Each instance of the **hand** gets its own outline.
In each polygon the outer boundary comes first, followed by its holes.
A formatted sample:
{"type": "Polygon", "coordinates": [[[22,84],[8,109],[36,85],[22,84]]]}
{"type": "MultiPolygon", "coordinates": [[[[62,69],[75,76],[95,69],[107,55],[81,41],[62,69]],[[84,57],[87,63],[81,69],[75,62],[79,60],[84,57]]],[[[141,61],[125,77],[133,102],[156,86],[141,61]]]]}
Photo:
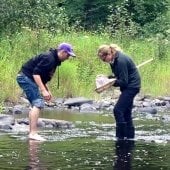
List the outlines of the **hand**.
{"type": "Polygon", "coordinates": [[[116,80],[116,78],[113,78],[113,82],[112,85],[113,87],[116,80]]]}
{"type": "Polygon", "coordinates": [[[52,95],[51,91],[48,90],[48,92],[50,95],[50,100],[51,100],[53,96],[52,95]]]}
{"type": "Polygon", "coordinates": [[[45,100],[49,101],[51,99],[51,95],[47,90],[43,90],[42,92],[42,96],[43,96],[45,100]]]}

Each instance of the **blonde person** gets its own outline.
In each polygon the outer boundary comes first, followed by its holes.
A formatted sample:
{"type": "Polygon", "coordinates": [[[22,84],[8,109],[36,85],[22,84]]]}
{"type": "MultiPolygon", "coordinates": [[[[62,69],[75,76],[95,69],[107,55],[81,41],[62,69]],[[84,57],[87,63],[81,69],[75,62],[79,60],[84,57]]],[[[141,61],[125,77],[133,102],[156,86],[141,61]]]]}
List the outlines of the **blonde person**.
{"type": "MultiPolygon", "coordinates": [[[[120,88],[121,93],[117,102],[113,110],[114,115],[116,122],[116,136],[118,140],[127,139],[133,139],[135,136],[135,129],[133,124],[132,115],[132,110],[134,98],[140,90],[141,85],[141,81],[140,76],[138,70],[135,65],[131,58],[122,52],[121,48],[117,45],[115,44],[112,44],[108,45],[101,45],[98,50],[98,55],[101,60],[109,64],[114,75],[115,79],[113,86],[117,87],[121,87],[120,88]]],[[[109,78],[114,78],[111,76],[109,76],[109,78]]]]}
{"type": "Polygon", "coordinates": [[[26,94],[27,98],[32,106],[32,108],[29,113],[29,121],[30,126],[29,139],[37,140],[41,141],[45,140],[44,138],[40,136],[37,132],[37,124],[40,111],[44,106],[44,100],[46,101],[50,101],[52,97],[52,95],[48,87],[47,86],[47,82],[50,81],[54,74],[57,67],[61,65],[61,63],[68,59],[69,59],[70,56],[75,56],[71,45],[67,43],[60,43],[56,49],[50,49],[48,52],[42,53],[32,58],[23,65],[20,70],[17,76],[17,81],[19,85],[23,90],[26,94]]]}

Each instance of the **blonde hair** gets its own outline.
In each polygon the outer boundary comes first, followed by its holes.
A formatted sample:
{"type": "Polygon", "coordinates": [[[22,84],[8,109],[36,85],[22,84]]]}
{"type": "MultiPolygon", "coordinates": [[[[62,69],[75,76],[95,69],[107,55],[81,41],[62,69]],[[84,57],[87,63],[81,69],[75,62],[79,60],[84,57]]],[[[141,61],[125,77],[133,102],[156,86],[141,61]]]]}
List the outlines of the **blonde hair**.
{"type": "Polygon", "coordinates": [[[122,51],[120,52],[124,51],[116,44],[110,44],[111,49],[115,50],[116,51],[122,51]]]}
{"type": "Polygon", "coordinates": [[[109,52],[110,48],[112,52],[119,51],[123,52],[122,51],[122,49],[116,44],[111,44],[109,45],[106,44],[99,46],[97,54],[99,55],[97,56],[100,56],[104,54],[109,52]]]}

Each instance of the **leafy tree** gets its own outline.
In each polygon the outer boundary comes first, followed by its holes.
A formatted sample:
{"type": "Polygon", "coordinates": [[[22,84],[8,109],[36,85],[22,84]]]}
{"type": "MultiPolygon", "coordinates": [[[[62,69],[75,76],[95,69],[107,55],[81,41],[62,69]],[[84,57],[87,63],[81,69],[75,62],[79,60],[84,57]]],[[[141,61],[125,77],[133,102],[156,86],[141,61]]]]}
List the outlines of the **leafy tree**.
{"type": "Polygon", "coordinates": [[[0,8],[0,21],[1,27],[0,34],[4,32],[14,33],[21,30],[20,29],[24,26],[28,27],[32,29],[46,29],[53,32],[62,32],[69,31],[73,27],[77,29],[82,29],[95,31],[101,26],[108,26],[111,33],[118,32],[116,31],[127,33],[131,35],[137,35],[153,33],[157,33],[166,30],[169,25],[168,20],[166,14],[168,11],[169,0],[114,0],[64,0],[22,0],[0,0],[1,5],[0,8]],[[161,24],[156,24],[161,20],[161,24]],[[156,27],[156,29],[149,29],[156,27]]]}

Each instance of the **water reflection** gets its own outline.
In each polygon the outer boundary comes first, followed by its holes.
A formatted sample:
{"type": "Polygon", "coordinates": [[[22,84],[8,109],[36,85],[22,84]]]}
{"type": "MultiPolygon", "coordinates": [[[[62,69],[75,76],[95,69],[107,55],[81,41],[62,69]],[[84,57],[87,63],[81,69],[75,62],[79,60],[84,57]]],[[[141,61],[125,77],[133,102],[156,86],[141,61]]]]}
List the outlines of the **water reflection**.
{"type": "Polygon", "coordinates": [[[40,170],[44,169],[43,170],[45,169],[40,166],[42,166],[39,158],[39,147],[42,142],[34,140],[29,140],[28,142],[28,146],[29,160],[29,164],[26,168],[25,170],[39,170],[42,169],[40,170]]]}
{"type": "Polygon", "coordinates": [[[112,169],[117,170],[131,170],[132,164],[131,165],[132,161],[132,157],[133,151],[135,145],[134,141],[130,140],[120,140],[116,141],[115,145],[115,149],[116,159],[114,161],[114,168],[112,169]]]}

